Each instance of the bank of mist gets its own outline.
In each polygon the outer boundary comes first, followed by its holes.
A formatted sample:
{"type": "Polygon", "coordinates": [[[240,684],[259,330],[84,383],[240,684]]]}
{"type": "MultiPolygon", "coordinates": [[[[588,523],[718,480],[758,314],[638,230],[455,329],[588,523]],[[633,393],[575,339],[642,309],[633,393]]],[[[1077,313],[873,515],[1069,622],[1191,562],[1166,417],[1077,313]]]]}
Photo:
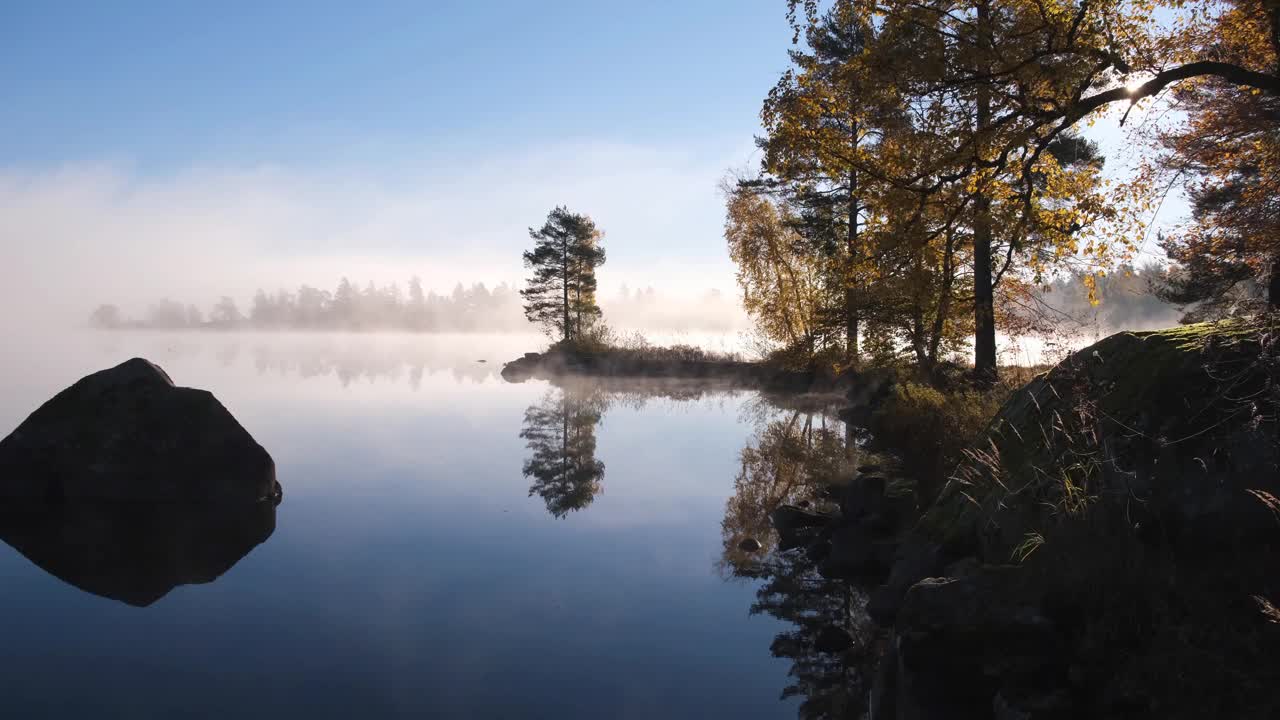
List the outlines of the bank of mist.
{"type": "MultiPolygon", "coordinates": [[[[398,283],[380,286],[370,283],[361,286],[343,278],[333,291],[304,284],[295,290],[258,291],[245,303],[227,295],[206,306],[165,297],[140,307],[128,308],[112,303],[101,303],[87,315],[90,327],[111,330],[249,330],[392,331],[434,333],[527,333],[537,330],[525,319],[520,292],[505,282],[490,289],[485,283],[457,284],[445,295],[425,288],[416,276],[402,289],[398,283]]],[[[625,286],[598,299],[607,322],[620,332],[689,333],[729,333],[745,328],[746,319],[735,298],[713,289],[688,297],[672,297],[649,287],[632,291],[625,286]]]]}

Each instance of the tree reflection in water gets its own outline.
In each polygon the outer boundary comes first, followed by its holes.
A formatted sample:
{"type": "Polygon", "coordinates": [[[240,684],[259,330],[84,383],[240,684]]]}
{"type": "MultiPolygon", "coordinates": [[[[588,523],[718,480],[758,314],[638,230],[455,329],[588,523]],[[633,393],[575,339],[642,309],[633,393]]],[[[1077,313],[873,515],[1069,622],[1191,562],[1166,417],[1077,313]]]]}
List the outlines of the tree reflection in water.
{"type": "Polygon", "coordinates": [[[791,660],[790,683],[781,691],[782,698],[800,697],[799,717],[809,720],[863,717],[867,709],[879,634],[865,612],[866,592],[843,581],[824,578],[817,570],[813,551],[805,547],[780,548],[778,535],[769,522],[770,513],[785,503],[824,511],[837,508],[830,487],[852,477],[857,448],[848,429],[823,411],[788,410],[781,413],[764,411],[756,432],[741,452],[741,466],[722,524],[723,554],[719,569],[729,577],[748,579],[760,583],[750,613],[764,613],[791,624],[791,628],[778,634],[769,648],[773,656],[791,660]]]}
{"type": "MultiPolygon", "coordinates": [[[[783,504],[833,512],[839,506],[833,488],[853,477],[859,451],[849,428],[824,406],[799,406],[763,396],[746,407],[757,428],[740,455],[740,468],[721,525],[723,552],[717,567],[726,578],[746,579],[758,585],[751,614],[765,613],[791,625],[777,635],[769,648],[773,656],[791,661],[790,681],[782,691],[782,699],[800,697],[799,716],[807,720],[857,718],[865,716],[881,634],[865,614],[866,590],[843,581],[824,578],[817,570],[814,551],[808,547],[780,548],[778,535],[770,523],[770,513],[783,504]]],[[[690,383],[643,383],[608,381],[562,383],[526,410],[521,435],[530,451],[522,470],[533,481],[528,494],[540,496],[556,518],[588,506],[602,487],[605,465],[596,458],[596,427],[613,404],[638,407],[658,397],[678,402],[737,390],[690,383]]]]}
{"type": "Polygon", "coordinates": [[[571,388],[550,389],[542,400],[526,410],[520,437],[526,440],[530,454],[523,464],[523,476],[534,479],[528,494],[541,496],[551,514],[557,517],[588,507],[601,490],[605,467],[596,457],[596,427],[608,405],[605,395],[597,389],[571,388]]]}
{"type": "Polygon", "coordinates": [[[596,428],[609,408],[618,406],[639,410],[655,399],[676,402],[697,400],[709,395],[732,396],[740,391],[733,385],[701,380],[651,380],[632,378],[563,378],[557,380],[540,401],[526,409],[520,437],[525,440],[529,453],[523,464],[523,475],[533,480],[528,494],[541,496],[552,516],[560,517],[587,507],[602,490],[605,465],[596,458],[596,428]]]}

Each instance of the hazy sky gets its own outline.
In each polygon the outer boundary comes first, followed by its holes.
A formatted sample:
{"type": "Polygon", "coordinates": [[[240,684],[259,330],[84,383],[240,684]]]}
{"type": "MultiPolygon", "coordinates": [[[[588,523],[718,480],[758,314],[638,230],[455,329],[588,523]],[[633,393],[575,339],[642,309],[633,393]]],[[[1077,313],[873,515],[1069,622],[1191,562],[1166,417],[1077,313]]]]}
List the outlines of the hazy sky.
{"type": "Polygon", "coordinates": [[[20,276],[52,284],[97,285],[114,297],[143,282],[150,293],[210,297],[222,288],[241,293],[277,281],[331,283],[341,271],[385,280],[417,273],[446,290],[456,280],[518,281],[525,230],[559,202],[593,215],[606,231],[610,258],[601,283],[667,286],[685,281],[732,290],[732,273],[721,240],[722,209],[715,184],[728,168],[751,163],[760,102],[785,66],[789,33],[781,1],[604,3],[596,2],[218,2],[4,3],[0,15],[0,240],[19,254],[20,276]],[[80,257],[88,262],[83,271],[66,268],[80,257]]]}
{"type": "Polygon", "coordinates": [[[115,2],[5,2],[0,13],[0,239],[10,260],[2,290],[59,298],[77,314],[99,299],[128,302],[165,295],[207,303],[223,290],[244,297],[259,285],[307,282],[330,286],[343,271],[362,281],[422,276],[428,285],[447,290],[455,281],[518,282],[526,226],[538,224],[555,203],[592,214],[607,233],[608,263],[600,275],[605,290],[618,285],[734,289],[721,232],[723,212],[716,185],[728,169],[755,166],[760,102],[786,66],[790,37],[783,0],[612,2],[115,2]]]}

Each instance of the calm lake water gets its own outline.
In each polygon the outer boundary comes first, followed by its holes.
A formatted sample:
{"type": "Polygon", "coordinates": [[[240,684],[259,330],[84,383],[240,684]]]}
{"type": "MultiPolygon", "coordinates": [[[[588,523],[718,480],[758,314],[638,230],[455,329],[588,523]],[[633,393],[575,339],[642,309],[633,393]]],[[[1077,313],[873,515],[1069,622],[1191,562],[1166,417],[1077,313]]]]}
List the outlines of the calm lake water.
{"type": "MultiPolygon", "coordinates": [[[[83,375],[140,354],[160,364],[178,384],[210,389],[273,456],[284,492],[270,536],[210,583],[179,585],[145,606],[87,592],[45,571],[10,546],[0,544],[0,702],[5,717],[126,717],[793,718],[817,684],[805,644],[814,613],[788,602],[787,587],[805,585],[772,565],[741,573],[740,539],[757,536],[772,556],[766,518],[769,506],[795,497],[809,449],[839,442],[844,430],[824,413],[777,408],[750,393],[648,393],[587,385],[560,390],[545,383],[507,384],[497,374],[502,362],[536,346],[531,338],[87,333],[13,343],[0,352],[0,435],[7,433],[41,402],[83,375]],[[802,452],[777,452],[798,442],[802,452]]],[[[127,568],[97,568],[94,588],[141,591],[127,568]]],[[[166,541],[148,526],[123,555],[166,541]]],[[[218,545],[221,536],[201,530],[182,542],[218,545]]],[[[115,548],[118,538],[90,535],[78,541],[115,548]]],[[[240,555],[232,545],[203,549],[240,555]]]]}

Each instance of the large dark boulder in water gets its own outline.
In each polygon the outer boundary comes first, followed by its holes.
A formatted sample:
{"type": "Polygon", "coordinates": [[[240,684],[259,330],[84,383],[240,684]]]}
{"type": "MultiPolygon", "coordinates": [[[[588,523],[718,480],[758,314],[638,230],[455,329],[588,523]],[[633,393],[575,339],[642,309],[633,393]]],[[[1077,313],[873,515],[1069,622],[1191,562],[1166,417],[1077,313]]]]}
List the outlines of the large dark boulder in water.
{"type": "Polygon", "coordinates": [[[42,405],[0,443],[0,498],[46,501],[119,501],[225,503],[253,503],[279,495],[272,458],[208,391],[175,386],[163,369],[146,360],[135,358],[112,368],[86,376],[42,405]]]}
{"type": "Polygon", "coordinates": [[[87,592],[136,606],[149,606],[179,585],[211,583],[272,534],[275,528],[276,500],[269,500],[247,505],[177,503],[8,503],[0,507],[0,538],[49,574],[87,592]]]}

